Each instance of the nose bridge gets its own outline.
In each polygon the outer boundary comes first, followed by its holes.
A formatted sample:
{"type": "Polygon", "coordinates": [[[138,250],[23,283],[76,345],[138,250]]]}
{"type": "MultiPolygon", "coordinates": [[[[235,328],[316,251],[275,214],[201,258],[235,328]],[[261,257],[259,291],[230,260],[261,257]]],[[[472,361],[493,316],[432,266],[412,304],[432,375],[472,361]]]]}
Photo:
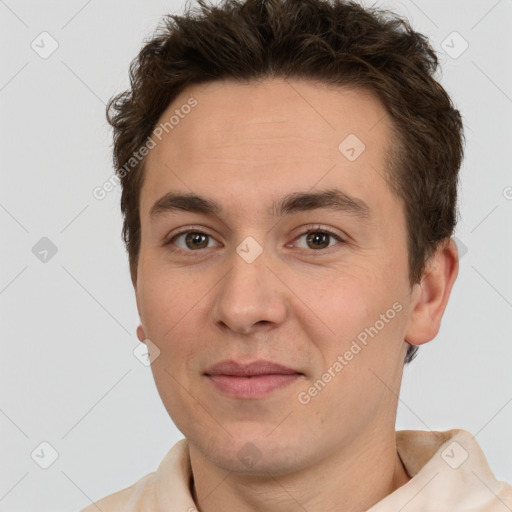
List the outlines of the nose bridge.
{"type": "Polygon", "coordinates": [[[283,320],[286,310],[285,299],[280,291],[279,284],[272,272],[267,267],[269,263],[269,254],[254,240],[245,239],[233,252],[229,260],[230,268],[225,277],[221,280],[213,309],[214,321],[225,325],[235,331],[247,333],[253,325],[260,321],[278,323],[283,320]]]}

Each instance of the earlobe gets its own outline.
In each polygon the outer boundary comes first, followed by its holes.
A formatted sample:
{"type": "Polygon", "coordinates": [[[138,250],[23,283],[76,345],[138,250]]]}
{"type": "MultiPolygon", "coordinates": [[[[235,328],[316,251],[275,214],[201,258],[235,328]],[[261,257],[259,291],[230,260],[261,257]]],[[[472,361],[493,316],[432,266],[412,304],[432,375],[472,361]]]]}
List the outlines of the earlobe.
{"type": "Polygon", "coordinates": [[[139,325],[137,328],[137,336],[139,340],[140,341],[144,343],[147,337],[146,336],[143,329],[142,325],[139,325]]]}
{"type": "MultiPolygon", "coordinates": [[[[131,273],[131,278],[135,293],[136,304],[139,317],[142,320],[140,307],[139,302],[137,286],[137,274],[131,273]]],[[[140,342],[144,342],[147,338],[141,323],[139,325],[136,330],[137,336],[140,342]]]]}
{"type": "Polygon", "coordinates": [[[453,239],[449,238],[440,243],[435,253],[427,263],[421,282],[415,285],[409,322],[404,338],[412,345],[420,345],[432,340],[437,335],[446,306],[454,283],[457,277],[459,265],[457,247],[453,239]]]}

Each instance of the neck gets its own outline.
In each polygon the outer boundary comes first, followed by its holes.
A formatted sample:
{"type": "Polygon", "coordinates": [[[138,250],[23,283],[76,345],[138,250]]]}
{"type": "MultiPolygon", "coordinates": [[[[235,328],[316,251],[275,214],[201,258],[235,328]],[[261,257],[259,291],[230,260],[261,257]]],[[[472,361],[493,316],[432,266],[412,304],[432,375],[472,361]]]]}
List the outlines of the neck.
{"type": "Polygon", "coordinates": [[[355,440],[314,464],[290,473],[275,475],[270,472],[249,475],[226,471],[214,465],[190,444],[190,453],[193,479],[192,494],[200,512],[209,512],[232,509],[241,512],[294,512],[298,510],[321,510],[325,512],[361,512],[370,508],[410,480],[396,450],[395,430],[383,437],[374,437],[355,440]]]}

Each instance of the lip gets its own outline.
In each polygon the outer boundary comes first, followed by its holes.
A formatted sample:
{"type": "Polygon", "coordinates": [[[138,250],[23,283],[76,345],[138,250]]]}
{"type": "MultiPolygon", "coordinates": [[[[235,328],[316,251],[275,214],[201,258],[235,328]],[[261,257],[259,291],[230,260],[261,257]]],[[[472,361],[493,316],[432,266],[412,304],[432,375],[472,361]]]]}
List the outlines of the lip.
{"type": "Polygon", "coordinates": [[[218,363],[209,368],[205,373],[207,375],[221,375],[245,377],[274,374],[281,375],[286,375],[300,373],[299,371],[271,361],[259,360],[249,363],[239,363],[233,360],[226,360],[218,363]]]}
{"type": "Polygon", "coordinates": [[[255,399],[267,396],[274,392],[287,386],[305,374],[296,370],[271,361],[260,360],[244,364],[231,360],[227,360],[216,364],[209,368],[204,374],[220,392],[238,398],[255,399]]]}

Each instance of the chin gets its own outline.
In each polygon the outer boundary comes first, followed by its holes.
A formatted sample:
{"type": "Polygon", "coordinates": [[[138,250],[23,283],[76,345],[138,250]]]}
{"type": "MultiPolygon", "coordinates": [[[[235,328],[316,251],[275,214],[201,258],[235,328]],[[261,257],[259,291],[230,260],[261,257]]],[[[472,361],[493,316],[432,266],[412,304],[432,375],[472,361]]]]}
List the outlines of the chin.
{"type": "Polygon", "coordinates": [[[248,442],[241,447],[237,452],[224,453],[215,453],[211,460],[216,466],[233,473],[266,477],[270,475],[277,476],[281,474],[286,474],[298,469],[297,464],[297,455],[295,451],[292,461],[286,451],[278,452],[273,449],[261,449],[252,443],[248,442]]]}
{"type": "Polygon", "coordinates": [[[311,461],[313,454],[303,453],[304,443],[297,439],[293,439],[283,431],[280,438],[275,432],[269,436],[269,429],[265,427],[264,432],[248,431],[242,434],[238,431],[236,437],[227,435],[218,438],[214,436],[207,438],[200,436],[198,443],[189,438],[190,442],[194,443],[203,456],[216,466],[226,471],[234,473],[268,477],[269,473],[275,476],[292,472],[308,465],[311,461]]]}

